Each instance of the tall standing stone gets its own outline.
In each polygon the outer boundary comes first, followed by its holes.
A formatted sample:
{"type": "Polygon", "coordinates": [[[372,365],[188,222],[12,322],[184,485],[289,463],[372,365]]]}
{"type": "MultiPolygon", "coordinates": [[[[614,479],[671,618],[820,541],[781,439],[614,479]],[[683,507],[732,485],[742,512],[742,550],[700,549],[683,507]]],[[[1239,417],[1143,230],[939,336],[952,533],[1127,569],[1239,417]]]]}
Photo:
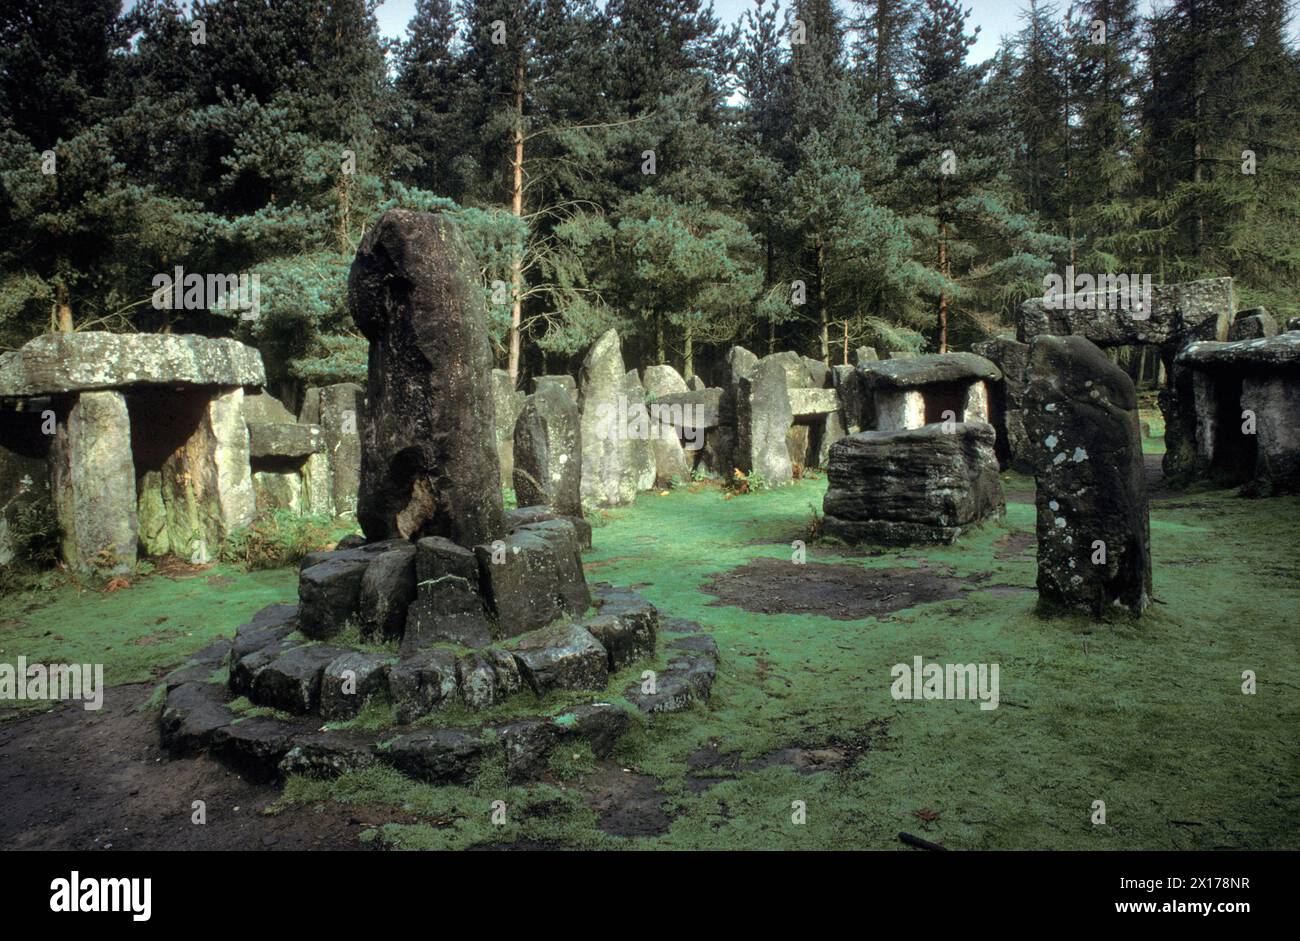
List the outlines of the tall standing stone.
{"type": "Polygon", "coordinates": [[[581,516],[581,476],[582,458],[580,417],[576,402],[559,383],[543,383],[525,401],[514,430],[514,488],[520,506],[547,505],[558,515],[581,516]]]}
{"type": "Polygon", "coordinates": [[[610,329],[593,344],[584,361],[580,375],[582,464],[581,489],[583,503],[595,506],[616,506],[634,502],[640,467],[634,464],[633,450],[629,437],[629,402],[620,338],[615,330],[610,329]]]}
{"type": "Polygon", "coordinates": [[[1037,336],[1030,346],[1023,414],[1037,483],[1038,588],[1042,602],[1087,611],[1097,617],[1118,607],[1139,614],[1151,601],[1151,566],[1148,503],[1135,388],[1130,377],[1084,337],[1037,336]]]}
{"type": "Polygon", "coordinates": [[[793,480],[792,466],[786,438],[794,421],[788,393],[790,358],[775,354],[759,361],[752,371],[740,378],[735,397],[737,437],[734,460],[741,470],[753,475],[757,474],[770,486],[788,484],[793,480]]]}
{"type": "Polygon", "coordinates": [[[58,423],[50,455],[54,507],[63,535],[63,558],[74,570],[124,574],[134,568],[138,536],[135,471],[131,448],[130,421],[124,396],[116,391],[82,392],[58,423]]]}
{"type": "Polygon", "coordinates": [[[349,301],[356,324],[370,341],[364,444],[357,517],[368,538],[443,536],[465,546],[491,541],[503,532],[503,512],[500,471],[495,445],[491,355],[481,293],[475,286],[472,265],[453,222],[445,216],[390,209],[370,231],[361,244],[349,278],[349,301]]]}
{"type": "Polygon", "coordinates": [[[499,458],[502,482],[511,482],[513,474],[513,441],[514,429],[524,403],[524,394],[515,388],[515,383],[506,370],[493,369],[492,376],[495,415],[494,430],[494,438],[499,458]]]}
{"type": "Polygon", "coordinates": [[[319,425],[325,440],[325,454],[329,467],[332,510],[337,515],[354,516],[357,508],[361,460],[361,427],[364,414],[365,390],[358,384],[349,382],[335,384],[315,389],[308,389],[299,422],[319,425]]]}

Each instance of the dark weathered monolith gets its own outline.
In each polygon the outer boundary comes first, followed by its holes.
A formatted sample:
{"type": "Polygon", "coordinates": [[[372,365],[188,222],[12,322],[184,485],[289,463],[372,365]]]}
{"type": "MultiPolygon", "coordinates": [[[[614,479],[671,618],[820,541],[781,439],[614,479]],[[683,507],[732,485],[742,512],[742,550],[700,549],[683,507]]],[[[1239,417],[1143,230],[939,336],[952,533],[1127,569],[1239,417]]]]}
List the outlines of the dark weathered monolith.
{"type": "Polygon", "coordinates": [[[481,293],[454,223],[446,216],[391,209],[363,239],[349,277],[349,301],[356,324],[370,341],[364,444],[357,517],[369,540],[442,536],[467,547],[501,536],[503,512],[500,471],[495,445],[491,355],[481,293]]]}
{"type": "Polygon", "coordinates": [[[1037,488],[1038,588],[1041,600],[1053,606],[1084,610],[1097,617],[1117,609],[1139,614],[1151,601],[1151,567],[1148,502],[1135,389],[1130,377],[1089,340],[1076,336],[1061,337],[1042,335],[1031,341],[1023,408],[1037,488]]]}

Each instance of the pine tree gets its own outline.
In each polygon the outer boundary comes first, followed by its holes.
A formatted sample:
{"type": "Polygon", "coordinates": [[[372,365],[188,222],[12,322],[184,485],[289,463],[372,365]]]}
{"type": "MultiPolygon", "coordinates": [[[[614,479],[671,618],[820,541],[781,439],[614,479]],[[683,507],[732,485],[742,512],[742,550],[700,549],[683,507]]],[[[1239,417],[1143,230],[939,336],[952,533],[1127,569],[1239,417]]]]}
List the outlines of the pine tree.
{"type": "Polygon", "coordinates": [[[935,298],[934,345],[939,353],[948,351],[951,314],[958,309],[982,330],[994,326],[996,317],[1033,292],[1050,266],[1050,254],[1064,248],[1064,240],[1040,232],[1011,185],[1007,171],[1014,145],[1007,135],[1013,91],[1007,86],[985,83],[989,63],[971,65],[965,59],[976,38],[964,29],[969,13],[953,0],[925,0],[915,35],[899,145],[899,168],[903,183],[896,197],[911,215],[913,232],[924,250],[926,292],[935,298]]]}

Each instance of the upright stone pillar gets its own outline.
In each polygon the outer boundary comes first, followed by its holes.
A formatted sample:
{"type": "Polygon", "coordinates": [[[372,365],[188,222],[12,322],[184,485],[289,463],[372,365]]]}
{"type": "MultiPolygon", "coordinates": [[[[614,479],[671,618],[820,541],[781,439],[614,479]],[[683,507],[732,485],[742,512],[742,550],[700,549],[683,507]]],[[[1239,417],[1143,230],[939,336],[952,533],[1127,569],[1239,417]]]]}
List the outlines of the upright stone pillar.
{"type": "Polygon", "coordinates": [[[366,414],[357,519],[369,540],[442,536],[466,547],[490,541],[504,533],[500,469],[495,446],[491,356],[482,299],[470,261],[454,223],[446,216],[391,209],[378,222],[362,242],[349,276],[349,301],[356,324],[370,341],[366,414]]]}
{"type": "Polygon", "coordinates": [[[256,514],[250,460],[249,435],[243,412],[243,389],[238,387],[215,394],[207,406],[207,436],[209,440],[213,487],[220,523],[220,538],[225,538],[232,530],[251,524],[256,514]]]}
{"type": "Polygon", "coordinates": [[[135,472],[131,449],[130,424],[125,397],[116,391],[82,392],[57,426],[50,454],[53,499],[56,515],[63,532],[63,557],[76,571],[121,574],[134,570],[138,537],[135,472]]]}
{"type": "Polygon", "coordinates": [[[1085,337],[1039,335],[1031,343],[1025,399],[1025,423],[1035,467],[1038,556],[1037,590],[1046,606],[1085,610],[1097,618],[1117,609],[1140,614],[1151,602],[1151,567],[1148,502],[1135,389],[1130,377],[1085,337]]]}

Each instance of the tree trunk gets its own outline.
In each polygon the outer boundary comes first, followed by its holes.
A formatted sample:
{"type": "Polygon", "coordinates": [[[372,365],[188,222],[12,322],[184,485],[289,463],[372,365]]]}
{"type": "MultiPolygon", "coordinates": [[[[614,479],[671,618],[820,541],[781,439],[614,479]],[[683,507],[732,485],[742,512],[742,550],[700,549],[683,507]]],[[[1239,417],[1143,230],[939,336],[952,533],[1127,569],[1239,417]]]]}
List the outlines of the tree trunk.
{"type": "Polygon", "coordinates": [[[53,327],[56,332],[73,333],[73,317],[68,292],[65,283],[59,280],[56,284],[56,293],[53,311],[53,327]]]}
{"type": "Polygon", "coordinates": [[[827,305],[827,296],[825,284],[825,245],[819,241],[817,249],[817,268],[816,275],[817,279],[820,328],[820,349],[822,362],[829,365],[829,327],[827,305]]]}
{"type": "MultiPolygon", "coordinates": [[[[514,78],[514,154],[512,164],[512,211],[516,218],[523,219],[523,173],[524,151],[523,115],[524,95],[524,62],[521,54],[516,60],[514,78]]],[[[522,294],[523,290],[522,279],[523,259],[521,246],[512,259],[511,268],[512,301],[507,372],[512,380],[517,382],[521,352],[522,294]]]]}
{"type": "MultiPolygon", "coordinates": [[[[940,274],[947,280],[950,276],[950,265],[946,246],[947,230],[947,221],[944,207],[945,191],[944,181],[941,176],[938,184],[939,200],[940,224],[938,252],[938,263],[940,274]]],[[[939,301],[937,342],[939,354],[947,353],[948,309],[948,297],[946,289],[941,289],[939,301]]]]}
{"type": "MultiPolygon", "coordinates": [[[[770,288],[772,284],[773,262],[774,250],[770,230],[766,234],[766,252],[765,285],[770,288]]],[[[768,337],[767,342],[769,355],[775,352],[776,339],[775,334],[775,319],[768,318],[768,337]]]]}
{"type": "Polygon", "coordinates": [[[663,315],[661,311],[656,311],[654,315],[655,326],[656,360],[656,364],[662,364],[666,362],[666,352],[665,335],[663,315]]]}
{"type": "MultiPolygon", "coordinates": [[[[940,294],[938,316],[938,352],[942,354],[947,352],[948,308],[948,296],[945,288],[940,294]]],[[[939,256],[938,260],[940,272],[946,279],[949,275],[949,262],[946,247],[946,221],[940,226],[939,256]]]]}
{"type": "Polygon", "coordinates": [[[693,352],[693,337],[691,328],[688,325],[685,329],[684,342],[684,361],[683,366],[684,378],[688,383],[694,375],[693,352]]]}

